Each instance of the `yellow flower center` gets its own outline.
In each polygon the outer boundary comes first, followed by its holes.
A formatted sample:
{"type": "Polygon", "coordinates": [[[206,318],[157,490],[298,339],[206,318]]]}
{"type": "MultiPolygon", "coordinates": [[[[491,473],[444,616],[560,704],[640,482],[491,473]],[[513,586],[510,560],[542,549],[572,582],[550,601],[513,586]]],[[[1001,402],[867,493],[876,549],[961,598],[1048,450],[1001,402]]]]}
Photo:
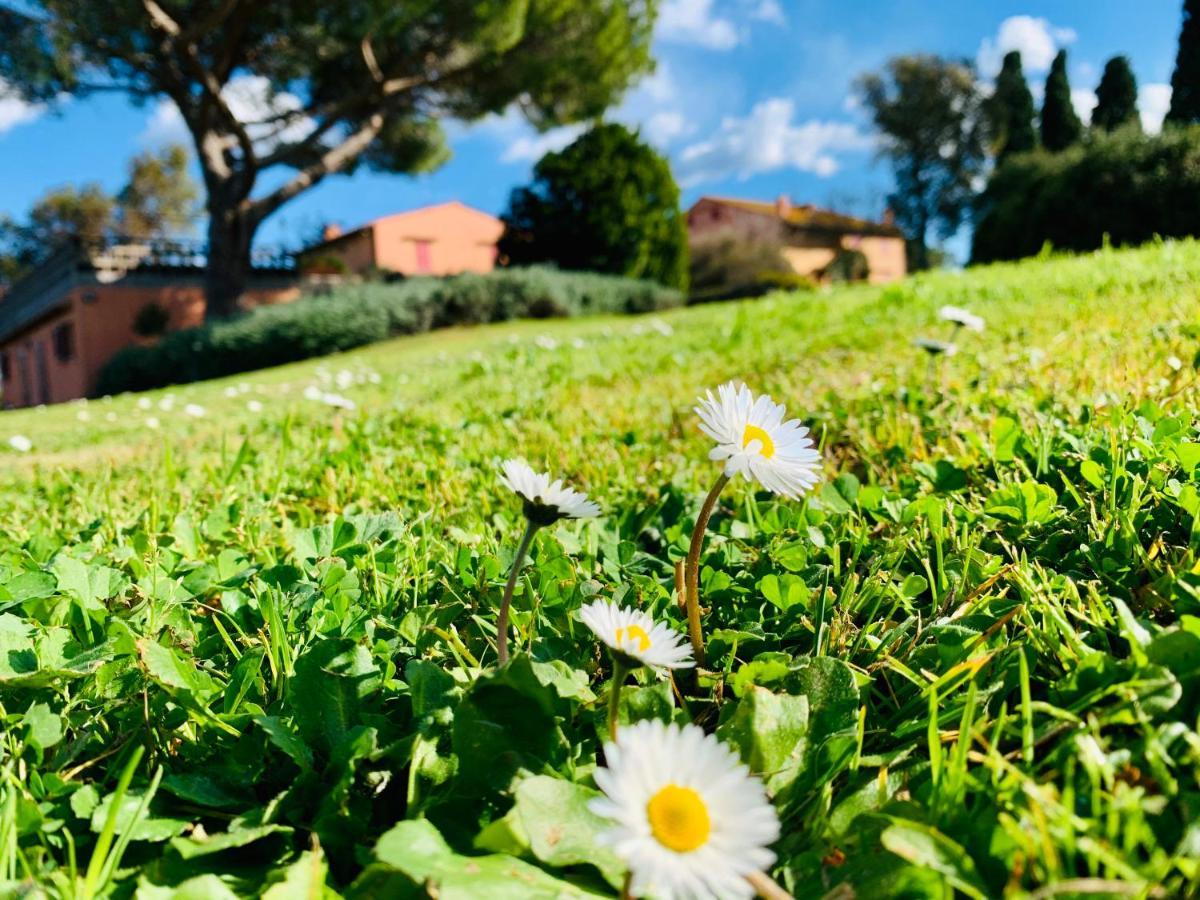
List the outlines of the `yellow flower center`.
{"type": "Polygon", "coordinates": [[[616,629],[616,641],[618,645],[622,645],[627,641],[637,640],[638,644],[638,652],[644,652],[649,650],[652,645],[648,635],[643,628],[637,625],[629,625],[631,626],[616,629]]]}
{"type": "Polygon", "coordinates": [[[692,789],[671,784],[658,791],[647,803],[647,813],[652,833],[659,843],[676,852],[685,853],[696,850],[709,840],[711,824],[707,809],[700,795],[692,789]]]}
{"type": "Polygon", "coordinates": [[[754,441],[760,442],[760,454],[765,458],[770,459],[775,453],[775,445],[769,434],[763,429],[757,426],[750,424],[745,427],[743,439],[743,450],[754,441]]]}

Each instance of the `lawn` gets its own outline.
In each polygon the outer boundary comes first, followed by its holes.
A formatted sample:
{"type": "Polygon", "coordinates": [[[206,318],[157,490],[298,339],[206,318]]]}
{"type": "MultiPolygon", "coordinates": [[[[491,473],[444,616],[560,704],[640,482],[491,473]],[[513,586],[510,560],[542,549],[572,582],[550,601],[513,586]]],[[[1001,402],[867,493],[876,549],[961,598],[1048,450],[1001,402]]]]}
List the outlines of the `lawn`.
{"type": "Polygon", "coordinates": [[[576,613],[596,596],[634,604],[684,629],[673,585],[700,505],[718,471],[692,409],[700,393],[732,378],[771,395],[810,426],[824,454],[825,482],[804,501],[784,500],[738,480],[726,488],[711,525],[700,572],[708,666],[671,684],[641,671],[620,694],[620,719],[694,720],[735,748],[764,780],[783,827],[772,876],[798,897],[1197,896],[1200,891],[1200,444],[1194,359],[1200,346],[1200,244],[1188,242],[925,276],[898,285],[787,295],[639,317],[527,322],[422,335],[304,364],[158,392],[0,415],[0,897],[21,895],[35,882],[51,897],[350,897],[531,898],[616,896],[624,874],[588,805],[606,734],[610,663],[576,613]],[[541,529],[516,591],[510,665],[496,668],[496,614],[522,526],[521,504],[497,479],[503,459],[519,456],[566,479],[602,505],[603,517],[541,529]],[[957,334],[958,354],[929,358],[912,341],[951,335],[936,313],[946,303],[983,315],[987,330],[957,334]]]}

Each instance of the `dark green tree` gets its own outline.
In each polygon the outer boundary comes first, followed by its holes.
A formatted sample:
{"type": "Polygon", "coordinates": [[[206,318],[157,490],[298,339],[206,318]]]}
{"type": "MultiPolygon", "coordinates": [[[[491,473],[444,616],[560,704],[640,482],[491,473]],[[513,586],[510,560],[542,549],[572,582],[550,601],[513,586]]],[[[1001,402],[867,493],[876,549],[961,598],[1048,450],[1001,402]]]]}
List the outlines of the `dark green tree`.
{"type": "Polygon", "coordinates": [[[1172,78],[1172,98],[1166,121],[1171,123],[1184,124],[1200,122],[1200,0],[1184,0],[1183,20],[1176,63],[1172,78]]]}
{"type": "Polygon", "coordinates": [[[618,124],[598,124],[562,151],[546,154],[535,167],[533,184],[514,190],[504,219],[506,226],[499,253],[515,266],[549,262],[565,270],[585,270],[651,280],[685,290],[688,278],[688,248],[686,222],[680,210],[680,193],[667,161],[627,128],[618,124]]]}
{"type": "Polygon", "coordinates": [[[1083,124],[1073,105],[1067,67],[1067,50],[1061,50],[1056,57],[1047,78],[1040,124],[1042,145],[1050,152],[1060,152],[1079,141],[1083,133],[1083,124]]]}
{"type": "Polygon", "coordinates": [[[993,95],[986,101],[985,108],[991,134],[992,150],[999,162],[1014,154],[1031,151],[1036,147],[1037,139],[1034,123],[1036,112],[1033,98],[1024,75],[1020,52],[1011,51],[1004,58],[1002,68],[996,80],[993,95]]]}
{"type": "Polygon", "coordinates": [[[261,223],[286,203],[328,177],[364,165],[386,172],[411,173],[433,168],[447,158],[442,123],[451,119],[475,120],[515,104],[539,129],[596,117],[654,64],[649,53],[658,0],[338,0],[278,0],[22,0],[0,3],[0,77],[27,100],[43,102],[120,90],[139,102],[163,98],[176,104],[193,140],[203,176],[209,222],[206,291],[210,318],[232,313],[249,277],[251,244],[261,223]]]}
{"type": "Polygon", "coordinates": [[[975,69],[969,62],[949,60],[929,55],[909,55],[890,59],[883,72],[864,75],[857,81],[857,92],[865,108],[869,110],[882,139],[882,155],[890,160],[897,185],[888,200],[898,223],[910,240],[912,265],[919,270],[930,265],[929,239],[933,228],[943,237],[951,236],[963,222],[973,202],[975,181],[982,173],[985,160],[984,131],[981,119],[981,101],[975,69]]]}
{"type": "Polygon", "coordinates": [[[1097,104],[1093,112],[1091,123],[1093,127],[1111,132],[1124,127],[1141,127],[1137,104],[1139,90],[1128,57],[1118,56],[1110,60],[1106,65],[1096,92],[1097,104]]]}

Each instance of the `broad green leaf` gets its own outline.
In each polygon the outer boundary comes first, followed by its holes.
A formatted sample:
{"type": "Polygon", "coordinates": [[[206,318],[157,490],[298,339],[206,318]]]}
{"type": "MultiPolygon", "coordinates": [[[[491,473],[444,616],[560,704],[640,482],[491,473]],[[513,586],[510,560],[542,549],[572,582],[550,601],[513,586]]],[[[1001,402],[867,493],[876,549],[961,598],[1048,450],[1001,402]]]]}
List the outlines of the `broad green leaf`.
{"type": "Polygon", "coordinates": [[[751,686],[738,701],[735,712],[718,727],[717,734],[725,742],[739,749],[743,762],[762,778],[769,792],[773,795],[785,790],[796,778],[804,763],[809,729],[809,701],[807,697],[775,694],[761,687],[751,686]]]}

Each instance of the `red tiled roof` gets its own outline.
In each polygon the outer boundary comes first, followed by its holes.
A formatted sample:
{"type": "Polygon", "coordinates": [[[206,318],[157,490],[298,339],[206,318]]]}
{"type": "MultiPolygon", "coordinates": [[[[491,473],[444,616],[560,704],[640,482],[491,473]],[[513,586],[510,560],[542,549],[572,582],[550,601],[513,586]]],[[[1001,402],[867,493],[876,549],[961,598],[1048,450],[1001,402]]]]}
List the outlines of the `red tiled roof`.
{"type": "MultiPolygon", "coordinates": [[[[784,219],[788,224],[798,228],[808,228],[821,231],[891,237],[903,237],[902,233],[896,226],[867,220],[807,205],[792,205],[784,219]]],[[[774,218],[780,218],[777,203],[706,196],[699,199],[698,204],[704,202],[730,207],[774,218]]]]}

